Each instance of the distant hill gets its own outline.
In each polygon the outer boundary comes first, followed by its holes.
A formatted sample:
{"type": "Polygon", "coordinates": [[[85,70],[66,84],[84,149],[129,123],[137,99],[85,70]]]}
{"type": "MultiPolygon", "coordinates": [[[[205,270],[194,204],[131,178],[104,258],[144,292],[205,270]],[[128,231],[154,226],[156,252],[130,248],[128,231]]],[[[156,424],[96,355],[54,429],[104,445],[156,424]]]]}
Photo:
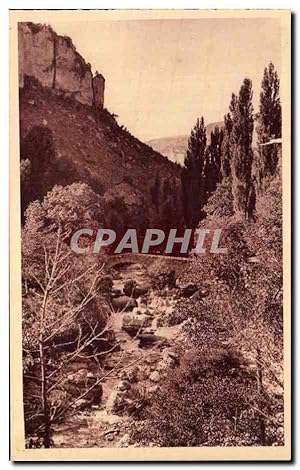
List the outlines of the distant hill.
{"type": "Polygon", "coordinates": [[[183,164],[185,154],[187,147],[189,135],[183,135],[181,136],[176,136],[163,138],[153,139],[145,142],[156,151],[165,156],[169,158],[168,159],[181,165],[183,164]]]}
{"type": "MultiPolygon", "coordinates": [[[[155,139],[145,142],[154,150],[167,157],[171,161],[183,165],[185,155],[187,148],[188,143],[189,135],[180,135],[182,136],[177,136],[155,139]]],[[[223,128],[224,126],[223,121],[210,123],[206,126],[207,138],[207,142],[210,143],[210,134],[216,125],[217,126],[223,128]]]]}

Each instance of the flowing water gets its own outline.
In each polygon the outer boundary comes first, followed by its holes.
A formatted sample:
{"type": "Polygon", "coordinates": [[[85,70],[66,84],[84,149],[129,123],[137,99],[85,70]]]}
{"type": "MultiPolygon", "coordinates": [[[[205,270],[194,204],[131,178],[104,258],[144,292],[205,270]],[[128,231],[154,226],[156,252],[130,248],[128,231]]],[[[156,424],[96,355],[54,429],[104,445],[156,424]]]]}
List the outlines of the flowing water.
{"type": "Polygon", "coordinates": [[[154,290],[151,286],[151,278],[146,268],[138,263],[124,263],[115,267],[115,274],[113,282],[113,290],[122,292],[126,281],[135,280],[139,286],[148,286],[148,294],[136,299],[137,305],[126,313],[116,311],[112,313],[110,323],[115,335],[115,340],[120,347],[106,357],[102,371],[105,377],[102,383],[103,393],[100,406],[94,406],[92,409],[74,413],[72,417],[67,418],[64,423],[54,427],[53,440],[56,447],[114,447],[127,446],[126,441],[130,427],[131,417],[125,414],[115,414],[113,408],[116,398],[124,391],[119,391],[124,381],[124,374],[138,368],[139,373],[138,386],[150,391],[159,380],[164,358],[168,349],[180,331],[180,326],[163,326],[163,318],[172,312],[176,301],[172,293],[166,289],[163,296],[159,290],[154,290]],[[138,319],[143,316],[148,318],[147,327],[141,329],[136,335],[129,333],[122,328],[124,315],[138,319]],[[142,343],[140,332],[147,339],[146,344],[142,343]],[[125,445],[121,444],[125,439],[125,445]]]}

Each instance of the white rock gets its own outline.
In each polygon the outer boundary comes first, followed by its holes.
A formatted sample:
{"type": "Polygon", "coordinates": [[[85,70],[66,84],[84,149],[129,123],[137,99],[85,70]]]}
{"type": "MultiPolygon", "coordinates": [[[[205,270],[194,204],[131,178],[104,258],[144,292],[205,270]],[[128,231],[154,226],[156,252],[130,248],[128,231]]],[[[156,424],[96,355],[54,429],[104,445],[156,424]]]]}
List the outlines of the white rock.
{"type": "Polygon", "coordinates": [[[154,382],[158,382],[160,377],[159,372],[156,370],[154,371],[150,374],[149,379],[154,382]]]}

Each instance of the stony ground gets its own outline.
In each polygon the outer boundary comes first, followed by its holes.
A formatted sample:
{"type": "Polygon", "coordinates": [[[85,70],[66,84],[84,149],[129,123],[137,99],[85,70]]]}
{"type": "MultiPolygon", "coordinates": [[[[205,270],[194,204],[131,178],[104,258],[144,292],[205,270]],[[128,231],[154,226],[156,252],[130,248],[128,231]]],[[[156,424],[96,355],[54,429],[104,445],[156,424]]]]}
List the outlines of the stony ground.
{"type": "Polygon", "coordinates": [[[133,418],[137,414],[145,399],[149,399],[156,391],[168,367],[176,362],[178,358],[175,350],[176,342],[180,336],[181,325],[167,326],[167,318],[172,312],[179,297],[179,290],[166,287],[162,289],[153,289],[150,285],[150,278],[145,268],[138,264],[124,265],[116,273],[113,286],[113,293],[114,297],[112,302],[115,311],[111,318],[111,328],[114,332],[115,340],[119,347],[109,354],[102,365],[101,374],[105,377],[102,383],[102,401],[83,410],[78,409],[61,424],[54,426],[53,441],[55,447],[127,447],[129,443],[130,428],[133,418]],[[128,295],[128,281],[135,281],[137,284],[135,292],[124,300],[124,290],[128,295]]]}

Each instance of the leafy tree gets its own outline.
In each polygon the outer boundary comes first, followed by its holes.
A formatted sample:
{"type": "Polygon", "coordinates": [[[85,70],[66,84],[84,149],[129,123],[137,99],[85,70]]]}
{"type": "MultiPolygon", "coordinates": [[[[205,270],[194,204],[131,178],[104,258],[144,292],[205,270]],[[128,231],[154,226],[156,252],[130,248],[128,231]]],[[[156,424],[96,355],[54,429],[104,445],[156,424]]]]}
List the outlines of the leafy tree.
{"type": "Polygon", "coordinates": [[[64,242],[65,235],[59,228],[57,232],[33,231],[25,225],[23,243],[23,327],[24,386],[25,424],[27,435],[42,435],[44,448],[49,448],[51,444],[51,430],[53,423],[60,418],[79,400],[88,396],[92,390],[100,384],[101,378],[95,378],[86,390],[70,395],[67,391],[66,367],[70,362],[87,355],[95,359],[106,354],[105,334],[109,328],[106,322],[109,311],[103,302],[101,291],[102,274],[97,261],[91,262],[91,258],[77,257],[64,242]]]}
{"type": "Polygon", "coordinates": [[[22,196],[21,200],[22,212],[22,216],[29,202],[42,198],[53,185],[52,176],[49,167],[51,163],[55,160],[56,154],[52,130],[44,126],[35,126],[28,131],[28,133],[21,140],[20,144],[22,196]]]}
{"type": "MultiPolygon", "coordinates": [[[[231,176],[231,135],[233,124],[233,120],[231,111],[224,116],[224,122],[225,126],[224,133],[224,137],[222,142],[221,155],[221,168],[222,178],[226,178],[231,176]]],[[[233,111],[236,97],[233,94],[232,101],[230,107],[233,111]]]]}
{"type": "Polygon", "coordinates": [[[195,228],[201,216],[201,212],[204,202],[205,191],[203,177],[203,172],[205,159],[206,139],[206,132],[203,116],[200,121],[198,118],[196,124],[192,130],[188,143],[188,148],[186,154],[182,176],[182,182],[183,204],[185,220],[187,225],[195,228]]]}
{"type": "Polygon", "coordinates": [[[100,198],[85,184],[75,183],[66,187],[55,186],[44,198],[43,202],[35,201],[29,204],[25,214],[25,224],[22,233],[23,330],[24,388],[25,427],[27,436],[34,435],[42,436],[44,447],[51,447],[51,429],[54,422],[59,419],[81,398],[90,399],[92,390],[99,387],[99,381],[94,377],[90,389],[71,396],[63,384],[67,387],[66,370],[67,365],[86,354],[93,359],[105,354],[107,342],[104,338],[107,327],[107,320],[109,312],[106,302],[102,260],[92,255],[79,256],[71,251],[68,241],[72,230],[83,224],[87,217],[98,217],[101,211],[100,198]]]}
{"type": "Polygon", "coordinates": [[[211,133],[211,140],[210,144],[207,148],[205,154],[204,176],[205,186],[205,201],[207,201],[210,196],[216,189],[217,184],[221,181],[221,148],[224,135],[222,129],[221,131],[217,125],[211,133]]]}
{"type": "Polygon", "coordinates": [[[281,107],[279,91],[280,89],[280,81],[276,70],[272,62],[264,69],[264,73],[262,83],[262,89],[260,95],[260,99],[259,112],[257,118],[258,124],[257,129],[259,149],[261,162],[260,174],[260,178],[270,175],[274,175],[277,167],[278,157],[278,149],[276,145],[260,145],[269,141],[273,138],[277,138],[281,137],[281,123],[282,119],[281,114],[281,107]]]}
{"type": "Polygon", "coordinates": [[[64,187],[63,186],[55,185],[51,191],[47,193],[41,205],[46,212],[47,222],[57,228],[61,226],[70,233],[89,221],[95,221],[99,223],[103,223],[103,205],[101,197],[96,194],[86,183],[74,183],[64,187]]]}
{"type": "Polygon", "coordinates": [[[225,179],[218,185],[214,193],[210,197],[204,207],[205,212],[209,218],[215,217],[213,218],[228,217],[234,215],[233,204],[233,198],[231,184],[229,180],[225,179]]]}
{"type": "Polygon", "coordinates": [[[152,431],[143,438],[159,445],[171,445],[172,439],[179,445],[267,445],[275,444],[282,445],[283,382],[282,273],[281,196],[280,177],[270,181],[265,195],[259,195],[257,202],[257,216],[255,221],[247,221],[239,214],[233,214],[231,186],[228,178],[219,185],[205,207],[207,218],[199,224],[207,228],[224,227],[224,238],[222,244],[229,251],[223,255],[207,255],[204,263],[200,256],[191,261],[190,269],[184,275],[185,282],[195,283],[202,286],[199,295],[177,304],[169,324],[177,324],[185,321],[183,329],[187,339],[182,343],[195,348],[185,366],[170,372],[171,379],[155,398],[147,418],[145,429],[152,431]],[[226,351],[222,361],[222,375],[210,361],[213,348],[220,348],[221,343],[226,351]],[[241,356],[243,364],[231,370],[230,379],[226,381],[226,356],[230,357],[232,352],[241,356]],[[193,369],[193,356],[200,367],[198,355],[207,357],[204,368],[195,381],[192,377],[185,383],[185,379],[193,369]],[[238,411],[228,408],[228,403],[236,403],[238,411]],[[211,376],[202,376],[205,367],[209,368],[211,376]],[[201,415],[201,421],[195,425],[195,417],[201,415]],[[160,415],[156,412],[160,407],[163,411],[160,415]],[[215,397],[219,394],[223,401],[215,397]],[[228,422],[235,423],[232,428],[228,422]],[[168,392],[169,400],[165,400],[168,392]],[[204,413],[209,408],[210,413],[204,413]]]}
{"type": "Polygon", "coordinates": [[[216,166],[217,172],[217,181],[218,183],[221,179],[221,154],[222,144],[224,136],[224,133],[222,129],[221,129],[217,126],[216,125],[214,129],[211,133],[210,151],[216,166]]]}
{"type": "Polygon", "coordinates": [[[234,206],[235,212],[243,214],[246,219],[249,218],[250,213],[249,209],[250,195],[253,189],[252,176],[252,163],[253,159],[252,142],[254,120],[253,115],[252,96],[253,96],[251,80],[245,79],[241,87],[238,98],[234,102],[232,136],[232,156],[231,160],[232,186],[234,201],[234,206]]]}
{"type": "Polygon", "coordinates": [[[104,217],[105,223],[106,228],[110,228],[116,231],[119,236],[123,235],[128,227],[129,220],[133,218],[133,214],[129,214],[129,210],[123,197],[116,195],[116,196],[108,199],[105,204],[105,213],[104,217]]]}
{"type": "Polygon", "coordinates": [[[30,203],[25,213],[25,222],[22,236],[23,269],[26,269],[27,273],[32,271],[35,276],[41,276],[44,268],[44,255],[43,246],[47,239],[51,249],[51,242],[55,247],[57,230],[60,230],[63,237],[63,242],[68,244],[70,237],[74,230],[87,226],[87,218],[90,217],[88,221],[88,226],[93,229],[102,223],[101,215],[102,211],[101,202],[101,198],[94,193],[86,184],[75,183],[67,187],[56,186],[44,197],[43,201],[34,201],[30,203]]]}

